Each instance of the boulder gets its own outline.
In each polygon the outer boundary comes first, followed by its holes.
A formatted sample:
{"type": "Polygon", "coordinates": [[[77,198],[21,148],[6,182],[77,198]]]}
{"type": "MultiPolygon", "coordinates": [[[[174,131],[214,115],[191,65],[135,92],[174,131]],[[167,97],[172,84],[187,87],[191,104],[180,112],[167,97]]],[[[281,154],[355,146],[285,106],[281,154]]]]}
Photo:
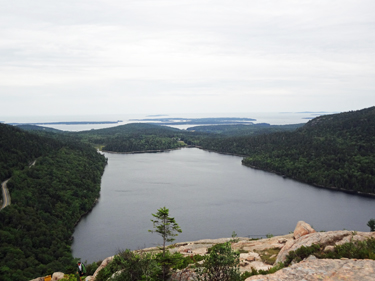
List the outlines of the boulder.
{"type": "Polygon", "coordinates": [[[245,281],[299,281],[303,280],[310,281],[332,281],[347,280],[356,281],[375,280],[375,260],[355,260],[349,259],[345,260],[323,259],[310,259],[293,265],[287,268],[280,270],[273,274],[265,275],[260,275],[249,277],[245,281]]]}
{"type": "Polygon", "coordinates": [[[247,271],[251,272],[252,267],[253,268],[257,270],[268,270],[273,266],[271,265],[266,264],[261,261],[255,261],[250,263],[247,266],[240,268],[241,273],[242,272],[247,271]]]}
{"type": "Polygon", "coordinates": [[[50,280],[55,281],[60,280],[64,278],[64,273],[60,272],[56,272],[52,274],[52,279],[50,280]]]}
{"type": "Polygon", "coordinates": [[[288,235],[281,236],[277,236],[267,239],[252,240],[250,239],[242,240],[237,243],[232,244],[232,249],[235,250],[244,250],[250,252],[258,251],[263,250],[269,248],[283,248],[286,242],[294,239],[292,234],[286,234],[288,235]]]}
{"type": "Polygon", "coordinates": [[[294,232],[293,236],[295,240],[296,239],[300,238],[300,237],[311,233],[315,233],[316,231],[307,223],[303,221],[299,221],[294,231],[294,232]]]}
{"type": "Polygon", "coordinates": [[[281,238],[283,239],[278,239],[278,243],[281,244],[285,244],[288,240],[289,239],[281,238]]]}
{"type": "Polygon", "coordinates": [[[245,259],[247,262],[252,262],[256,260],[254,256],[250,256],[245,259]]]}
{"type": "Polygon", "coordinates": [[[94,281],[96,277],[100,270],[107,266],[112,260],[113,260],[114,256],[110,256],[112,257],[109,257],[103,260],[101,264],[97,269],[92,277],[93,279],[94,281]]]}
{"type": "Polygon", "coordinates": [[[324,252],[333,252],[334,250],[334,246],[329,245],[324,248],[324,252]]]}

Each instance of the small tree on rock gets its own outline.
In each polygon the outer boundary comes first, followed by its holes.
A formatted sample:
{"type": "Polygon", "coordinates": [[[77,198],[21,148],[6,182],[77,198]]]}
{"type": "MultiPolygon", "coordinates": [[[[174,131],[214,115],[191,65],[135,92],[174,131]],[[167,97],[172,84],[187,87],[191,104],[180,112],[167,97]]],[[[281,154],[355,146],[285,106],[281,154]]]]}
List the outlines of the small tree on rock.
{"type": "Polygon", "coordinates": [[[163,269],[163,280],[165,280],[165,276],[168,270],[168,267],[166,261],[166,242],[172,242],[176,239],[172,237],[179,235],[176,233],[181,233],[182,231],[179,226],[176,222],[174,218],[169,217],[169,209],[164,207],[159,209],[157,213],[151,215],[156,219],[151,219],[153,226],[155,230],[149,230],[149,232],[158,234],[163,237],[162,254],[161,262],[163,269]]]}

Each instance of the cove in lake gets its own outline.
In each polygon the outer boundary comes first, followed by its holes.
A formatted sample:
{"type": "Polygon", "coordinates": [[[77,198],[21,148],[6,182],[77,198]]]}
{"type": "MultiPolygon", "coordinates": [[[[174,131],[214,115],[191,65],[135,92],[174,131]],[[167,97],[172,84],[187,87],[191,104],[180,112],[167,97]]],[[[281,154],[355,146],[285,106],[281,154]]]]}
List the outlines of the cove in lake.
{"type": "Polygon", "coordinates": [[[162,242],[160,236],[147,232],[152,228],[151,217],[161,206],[169,208],[171,216],[175,218],[183,232],[176,237],[176,242],[192,241],[200,239],[230,237],[234,230],[239,236],[265,237],[266,234],[283,235],[293,231],[298,221],[303,220],[312,225],[317,231],[340,230],[344,229],[362,231],[370,231],[366,225],[368,220],[375,216],[374,199],[318,188],[270,173],[246,167],[241,164],[241,157],[208,152],[195,148],[186,148],[162,153],[128,154],[104,154],[108,159],[108,165],[105,170],[102,180],[100,200],[89,215],[83,218],[76,228],[72,247],[74,256],[90,262],[97,261],[116,254],[118,250],[129,249],[137,249],[155,246],[162,242]]]}

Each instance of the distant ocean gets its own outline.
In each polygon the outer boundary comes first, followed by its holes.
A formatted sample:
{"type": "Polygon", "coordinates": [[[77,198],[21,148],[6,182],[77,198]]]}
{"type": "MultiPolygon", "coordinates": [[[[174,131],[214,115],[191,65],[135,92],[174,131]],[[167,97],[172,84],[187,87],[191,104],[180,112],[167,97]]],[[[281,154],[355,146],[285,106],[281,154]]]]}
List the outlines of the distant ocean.
{"type": "MultiPolygon", "coordinates": [[[[105,124],[77,124],[73,125],[59,124],[45,124],[39,126],[49,127],[65,131],[81,131],[113,127],[130,123],[138,122],[140,121],[132,121],[132,119],[140,119],[161,118],[165,117],[170,118],[194,118],[225,117],[248,118],[256,119],[255,123],[268,123],[272,125],[280,125],[306,123],[309,120],[321,115],[332,114],[335,112],[253,112],[251,113],[228,113],[190,114],[186,113],[176,114],[169,114],[149,115],[135,114],[131,115],[123,114],[101,115],[52,116],[0,116],[0,122],[8,124],[17,123],[40,123],[57,122],[96,121],[121,121],[117,123],[105,124]]],[[[177,126],[170,126],[181,129],[185,129],[194,125],[175,125],[177,126]]]]}

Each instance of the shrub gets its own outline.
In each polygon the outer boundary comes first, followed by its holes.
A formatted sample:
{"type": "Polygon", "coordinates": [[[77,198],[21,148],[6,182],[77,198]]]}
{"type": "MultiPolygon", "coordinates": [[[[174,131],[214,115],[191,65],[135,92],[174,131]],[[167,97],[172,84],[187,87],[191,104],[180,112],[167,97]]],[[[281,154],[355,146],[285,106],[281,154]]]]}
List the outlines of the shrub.
{"type": "Polygon", "coordinates": [[[98,262],[94,262],[90,264],[87,264],[87,262],[83,263],[87,266],[86,267],[87,276],[93,275],[102,262],[103,261],[96,261],[98,262]]]}
{"type": "Polygon", "coordinates": [[[202,268],[198,268],[196,271],[198,280],[211,281],[237,281],[241,280],[240,278],[239,265],[239,253],[232,250],[230,242],[219,244],[215,245],[209,249],[209,255],[205,257],[205,260],[202,268]]]}
{"type": "Polygon", "coordinates": [[[232,237],[229,242],[234,243],[238,243],[239,241],[239,237],[238,239],[237,235],[235,231],[233,231],[231,237],[232,237]]]}
{"type": "Polygon", "coordinates": [[[244,281],[246,278],[257,275],[263,275],[272,274],[281,269],[285,267],[284,264],[285,263],[278,263],[278,264],[268,270],[259,270],[259,271],[253,268],[250,269],[253,271],[249,272],[247,271],[242,274],[241,276],[241,280],[244,281]]]}
{"type": "Polygon", "coordinates": [[[116,256],[112,262],[114,262],[117,264],[113,267],[118,269],[111,273],[120,272],[110,280],[119,281],[139,281],[137,280],[151,281],[158,280],[158,276],[161,272],[161,269],[154,257],[151,253],[139,252],[141,253],[136,253],[129,250],[126,250],[121,252],[116,256]]]}
{"type": "Polygon", "coordinates": [[[301,247],[294,251],[290,251],[286,257],[286,261],[284,262],[285,266],[289,266],[290,263],[293,262],[293,261],[298,263],[299,262],[311,255],[320,251],[320,245],[318,244],[314,244],[310,246],[301,246],[301,247]]]}
{"type": "Polygon", "coordinates": [[[340,245],[335,246],[334,251],[332,252],[327,253],[322,257],[327,258],[332,258],[336,259],[345,258],[355,259],[353,258],[360,259],[375,259],[375,240],[374,238],[370,238],[364,241],[353,241],[340,245]]]}

